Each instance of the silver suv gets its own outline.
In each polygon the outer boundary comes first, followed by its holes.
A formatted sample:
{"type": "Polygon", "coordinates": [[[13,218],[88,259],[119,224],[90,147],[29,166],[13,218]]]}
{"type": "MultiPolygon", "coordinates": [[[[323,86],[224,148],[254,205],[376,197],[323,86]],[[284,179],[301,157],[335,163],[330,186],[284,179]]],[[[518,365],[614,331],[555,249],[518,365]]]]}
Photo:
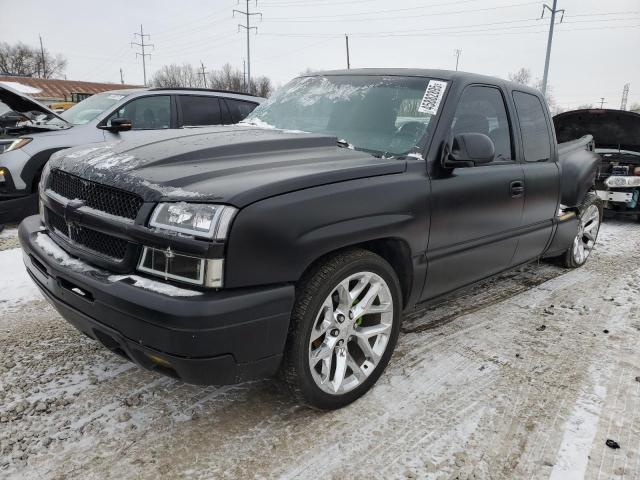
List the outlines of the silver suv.
{"type": "Polygon", "coordinates": [[[12,126],[0,125],[0,224],[11,221],[17,221],[37,211],[37,187],[42,169],[52,154],[59,150],[84,144],[132,138],[147,130],[179,129],[186,127],[238,123],[265,99],[242,93],[202,89],[168,88],[146,88],[109,91],[91,96],[59,115],[30,98],[0,83],[0,116],[20,119],[12,126]]]}

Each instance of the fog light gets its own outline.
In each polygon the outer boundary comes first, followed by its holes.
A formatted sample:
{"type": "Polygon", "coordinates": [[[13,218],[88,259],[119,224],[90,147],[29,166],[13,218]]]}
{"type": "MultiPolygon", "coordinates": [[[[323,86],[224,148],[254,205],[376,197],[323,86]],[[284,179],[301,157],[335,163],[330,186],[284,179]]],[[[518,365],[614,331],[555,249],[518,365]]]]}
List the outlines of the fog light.
{"type": "Polygon", "coordinates": [[[164,278],[166,280],[174,280],[191,284],[215,288],[222,287],[223,259],[205,259],[177,253],[169,248],[162,250],[150,247],[144,247],[138,267],[140,271],[164,278]]]}
{"type": "Polygon", "coordinates": [[[5,169],[1,168],[0,169],[0,184],[5,183],[5,169]]]}

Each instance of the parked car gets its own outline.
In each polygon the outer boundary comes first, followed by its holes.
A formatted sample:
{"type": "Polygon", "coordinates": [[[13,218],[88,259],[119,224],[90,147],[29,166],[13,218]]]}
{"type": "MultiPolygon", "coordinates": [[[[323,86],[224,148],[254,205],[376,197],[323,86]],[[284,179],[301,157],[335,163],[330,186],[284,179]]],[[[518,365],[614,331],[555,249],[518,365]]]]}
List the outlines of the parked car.
{"type": "Polygon", "coordinates": [[[604,208],[617,214],[632,216],[640,220],[640,113],[608,109],[587,109],[564,112],[554,117],[554,122],[559,142],[590,132],[594,137],[597,147],[595,151],[601,155],[602,159],[596,184],[597,193],[604,202],[604,208]]]}
{"type": "Polygon", "coordinates": [[[147,142],[128,141],[76,148],[55,154],[44,171],[41,186],[42,215],[24,219],[18,230],[29,274],[61,315],[86,334],[139,365],[196,384],[226,384],[277,374],[296,399],[319,409],[343,407],[365,393],[381,375],[394,350],[404,310],[510,268],[547,257],[560,257],[567,267],[583,266],[595,244],[601,219],[601,202],[593,188],[598,159],[590,136],[557,146],[545,100],[537,90],[491,77],[437,70],[383,70],[333,71],[297,78],[282,88],[238,125],[208,128],[192,134],[187,141],[173,141],[171,132],[147,142]]]}
{"type": "Polygon", "coordinates": [[[24,114],[24,121],[13,127],[7,127],[0,134],[0,169],[5,172],[3,181],[0,177],[0,223],[20,220],[26,216],[37,212],[37,187],[42,169],[52,154],[61,149],[84,144],[139,137],[143,131],[156,130],[168,131],[193,126],[235,123],[241,120],[264,99],[250,95],[233,92],[199,89],[163,88],[146,88],[111,91],[91,96],[58,115],[33,99],[6,86],[0,84],[0,105],[5,104],[8,109],[24,114]]]}

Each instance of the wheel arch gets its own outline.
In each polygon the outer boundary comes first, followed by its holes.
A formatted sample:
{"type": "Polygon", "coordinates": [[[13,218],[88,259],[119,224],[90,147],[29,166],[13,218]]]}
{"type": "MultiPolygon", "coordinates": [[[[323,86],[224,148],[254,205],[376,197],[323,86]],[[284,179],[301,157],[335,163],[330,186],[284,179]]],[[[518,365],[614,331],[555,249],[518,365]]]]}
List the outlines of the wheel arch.
{"type": "Polygon", "coordinates": [[[395,237],[383,237],[344,246],[322,254],[307,264],[299,278],[302,278],[319,265],[327,261],[327,259],[348,250],[357,249],[361,249],[369,251],[379,256],[388,262],[397,275],[401,287],[403,304],[405,307],[409,302],[413,288],[414,274],[411,252],[409,245],[405,240],[395,237]]]}

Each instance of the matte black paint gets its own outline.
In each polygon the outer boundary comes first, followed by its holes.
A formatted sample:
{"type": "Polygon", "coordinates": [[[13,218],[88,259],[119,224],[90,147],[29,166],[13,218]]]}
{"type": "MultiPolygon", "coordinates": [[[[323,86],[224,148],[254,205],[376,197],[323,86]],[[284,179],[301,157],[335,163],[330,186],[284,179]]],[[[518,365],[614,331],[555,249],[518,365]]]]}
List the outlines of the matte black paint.
{"type": "MultiPolygon", "coordinates": [[[[116,168],[104,169],[89,165],[96,152],[74,159],[67,155],[81,149],[72,149],[51,160],[51,168],[59,168],[83,177],[140,194],[150,206],[161,200],[227,203],[239,208],[225,245],[220,246],[225,256],[225,290],[208,294],[202,303],[181,299],[166,300],[177,311],[169,315],[172,323],[185,315],[185,328],[198,330],[196,316],[209,315],[202,335],[218,346],[209,329],[217,320],[234,329],[236,323],[264,316],[258,305],[234,318],[239,303],[229,312],[221,299],[234,295],[238,302],[252,289],[284,289],[278,304],[293,303],[293,286],[310,266],[329,253],[357,244],[387,256],[403,281],[406,307],[432,298],[514,266],[552,253],[557,254],[569,248],[578,228],[575,215],[558,218],[561,195],[577,205],[583,190],[591,188],[597,156],[591,151],[589,139],[560,147],[551,145],[552,157],[548,162],[527,163],[522,160],[522,141],[510,91],[517,89],[541,97],[539,91],[487,77],[461,73],[427,70],[354,70],[329,73],[337,75],[414,75],[450,81],[434,127],[415,149],[415,155],[401,158],[376,158],[368,154],[336,146],[336,137],[234,126],[199,129],[188,135],[157,134],[151,140],[114,144],[111,152],[135,157],[116,168]],[[514,160],[464,168],[446,168],[443,161],[451,150],[451,123],[461,92],[469,85],[489,85],[500,89],[505,100],[513,134],[514,160]]],[[[89,288],[97,300],[104,298],[105,310],[117,306],[122,322],[110,326],[122,333],[130,315],[144,320],[146,314],[131,297],[136,289],[123,285],[104,285],[73,274],[73,280],[89,288]]],[[[147,335],[145,345],[155,349],[172,348],[168,336],[138,322],[136,332],[124,336],[131,339],[147,335]]],[[[282,353],[287,327],[279,322],[276,332],[269,330],[273,343],[263,355],[282,353]]],[[[226,353],[253,361],[240,333],[232,341],[226,353]]],[[[139,217],[133,227],[118,233],[146,243],[155,235],[139,236],[145,220],[139,217]]],[[[72,306],[95,321],[109,323],[107,310],[97,312],[78,302],[72,306]]],[[[29,240],[38,220],[27,220],[21,228],[20,241],[35,254],[29,240]]],[[[193,351],[200,355],[212,355],[201,342],[193,351]]],[[[183,352],[190,350],[186,338],[178,343],[183,352]]],[[[39,256],[46,269],[51,268],[50,259],[39,256]]],[[[45,285],[55,298],[56,285],[45,285]]],[[[97,226],[109,230],[109,220],[97,226]]],[[[159,305],[164,320],[167,305],[159,305]]],[[[159,296],[143,295],[144,302],[159,296]]],[[[216,347],[214,354],[225,353],[216,347]]]]}

